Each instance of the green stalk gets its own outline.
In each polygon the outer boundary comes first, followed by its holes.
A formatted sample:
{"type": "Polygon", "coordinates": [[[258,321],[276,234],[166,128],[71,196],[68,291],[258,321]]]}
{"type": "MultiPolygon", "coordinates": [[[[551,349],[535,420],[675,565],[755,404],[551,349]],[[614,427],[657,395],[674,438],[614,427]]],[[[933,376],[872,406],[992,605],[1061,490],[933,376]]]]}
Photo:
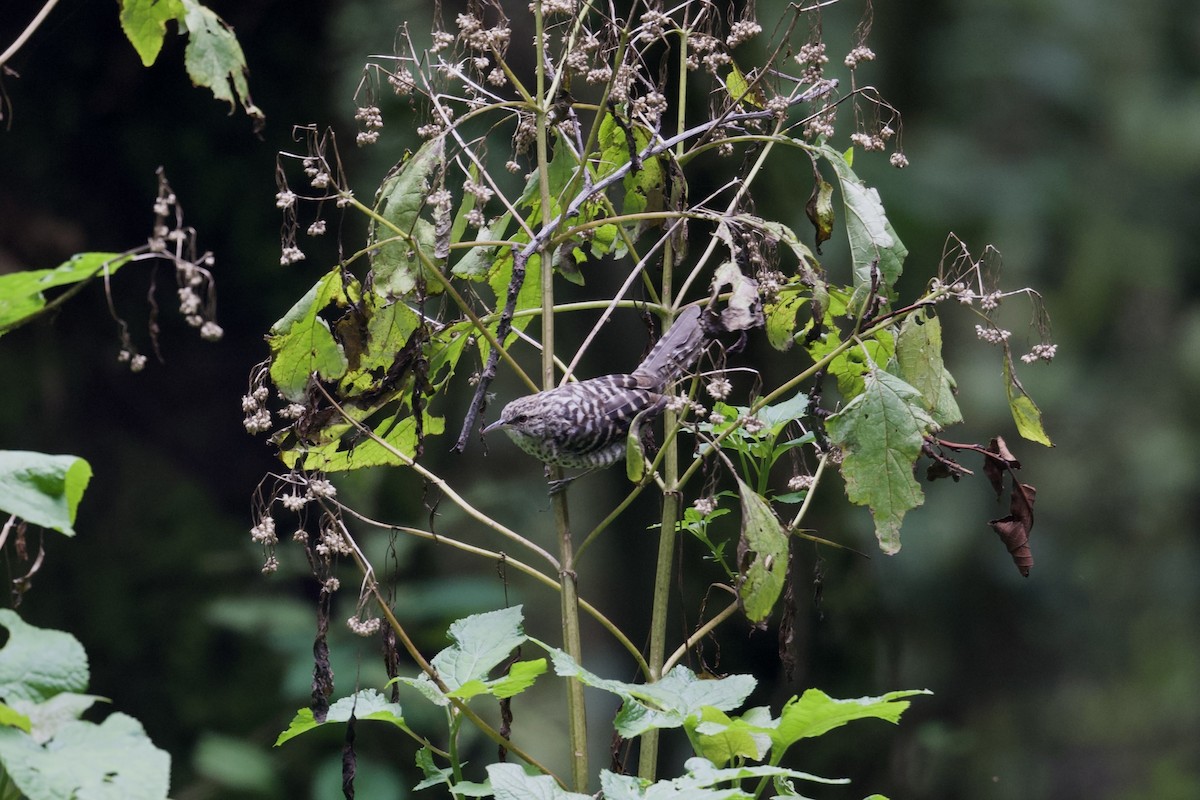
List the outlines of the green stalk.
{"type": "MultiPolygon", "coordinates": [[[[651,682],[661,679],[666,655],[666,637],[669,614],[671,578],[675,559],[677,528],[680,512],[678,446],[677,437],[670,436],[664,446],[663,471],[666,486],[664,490],[654,584],[648,658],[651,682]]],[[[659,744],[658,729],[652,729],[641,736],[638,777],[652,781],[656,779],[659,744]]],[[[683,31],[680,36],[679,57],[679,78],[677,90],[677,132],[685,131],[687,31],[683,31]]],[[[674,288],[673,283],[674,249],[671,238],[667,238],[663,253],[662,304],[671,308],[674,288]]],[[[668,410],[664,416],[665,430],[671,430],[679,423],[675,412],[668,410]]],[[[678,207],[678,189],[673,186],[670,208],[678,207]]],[[[676,155],[683,153],[683,142],[676,145],[676,155]]]]}
{"type": "MultiPolygon", "coordinates": [[[[561,617],[564,650],[578,663],[583,663],[576,577],[566,492],[557,492],[552,499],[556,534],[559,546],[561,617]]],[[[549,186],[548,111],[555,99],[547,94],[545,63],[544,19],[540,0],[534,4],[537,109],[536,114],[536,151],[539,174],[542,226],[546,225],[552,204],[549,186]]],[[[585,701],[582,681],[567,680],[567,703],[572,785],[575,791],[585,792],[588,784],[588,772],[585,701]]],[[[550,251],[544,244],[540,252],[541,272],[542,328],[542,389],[549,390],[555,386],[554,342],[554,290],[550,251]]],[[[561,468],[549,468],[550,480],[562,480],[561,468]]]]}

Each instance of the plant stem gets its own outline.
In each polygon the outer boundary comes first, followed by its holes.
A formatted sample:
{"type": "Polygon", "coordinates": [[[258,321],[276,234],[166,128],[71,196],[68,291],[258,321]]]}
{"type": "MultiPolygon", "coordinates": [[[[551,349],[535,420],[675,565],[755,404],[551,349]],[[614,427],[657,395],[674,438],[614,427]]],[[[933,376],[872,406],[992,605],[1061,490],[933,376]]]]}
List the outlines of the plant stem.
{"type": "Polygon", "coordinates": [[[48,0],[27,27],[0,56],[0,66],[6,64],[28,40],[44,21],[59,0],[48,0]]]}
{"type": "MultiPolygon", "coordinates": [[[[384,530],[399,532],[446,546],[511,567],[540,583],[558,592],[562,592],[562,583],[528,564],[504,552],[491,550],[454,539],[445,535],[407,526],[390,524],[373,519],[336,500],[331,501],[343,514],[353,517],[366,524],[384,530]]],[[[638,647],[633,644],[619,627],[594,606],[582,598],[578,606],[614,637],[637,662],[641,671],[647,674],[648,668],[638,647]]]]}
{"type": "MultiPolygon", "coordinates": [[[[663,470],[666,487],[664,491],[654,585],[648,659],[651,682],[661,680],[666,652],[666,636],[670,602],[670,583],[675,557],[681,494],[678,490],[679,470],[677,437],[669,436],[664,446],[663,470]]],[[[659,736],[656,728],[642,735],[639,754],[639,777],[652,781],[656,779],[659,736]]],[[[684,130],[685,120],[687,72],[686,67],[687,31],[681,33],[679,45],[679,65],[677,134],[684,130]]],[[[675,256],[674,239],[669,235],[664,246],[661,296],[665,306],[671,307],[674,289],[673,270],[675,256]]],[[[668,410],[665,415],[665,428],[669,431],[678,425],[677,413],[668,410]]],[[[669,208],[679,208],[678,187],[672,185],[669,208]]],[[[684,144],[681,140],[676,146],[676,156],[682,154],[684,144]]]]}
{"type": "MultiPolygon", "coordinates": [[[[566,491],[553,494],[552,504],[559,551],[561,617],[563,648],[577,663],[582,663],[582,649],[577,588],[566,491]]],[[[545,31],[541,0],[534,1],[537,114],[536,115],[536,145],[543,228],[547,225],[552,202],[549,184],[549,144],[548,115],[555,98],[548,93],[546,83],[545,31]]],[[[585,700],[582,681],[567,680],[567,704],[572,784],[575,791],[587,791],[588,773],[585,700]]],[[[555,386],[554,341],[554,277],[550,250],[545,238],[539,243],[542,311],[542,388],[547,391],[555,386]]],[[[551,480],[562,480],[561,467],[549,468],[551,480]]]]}

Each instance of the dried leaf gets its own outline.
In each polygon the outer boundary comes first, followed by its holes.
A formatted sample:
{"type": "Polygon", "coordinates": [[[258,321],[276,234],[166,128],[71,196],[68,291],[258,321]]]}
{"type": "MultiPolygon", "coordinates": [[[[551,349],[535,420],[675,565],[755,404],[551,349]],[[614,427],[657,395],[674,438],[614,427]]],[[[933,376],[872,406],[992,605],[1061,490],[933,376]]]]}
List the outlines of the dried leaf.
{"type": "MultiPolygon", "coordinates": [[[[1006,469],[999,464],[995,458],[985,458],[983,470],[998,498],[1003,494],[1003,477],[1006,469]]],[[[1010,469],[1020,469],[1021,464],[1008,449],[1003,438],[997,436],[990,441],[987,451],[994,454],[1004,461],[1010,469]]]]}
{"type": "Polygon", "coordinates": [[[1010,515],[988,522],[1000,537],[1011,555],[1014,563],[1022,575],[1027,577],[1034,563],[1029,544],[1029,538],[1034,521],[1032,508],[1036,497],[1036,489],[1030,484],[1014,483],[1010,503],[1010,515]]]}

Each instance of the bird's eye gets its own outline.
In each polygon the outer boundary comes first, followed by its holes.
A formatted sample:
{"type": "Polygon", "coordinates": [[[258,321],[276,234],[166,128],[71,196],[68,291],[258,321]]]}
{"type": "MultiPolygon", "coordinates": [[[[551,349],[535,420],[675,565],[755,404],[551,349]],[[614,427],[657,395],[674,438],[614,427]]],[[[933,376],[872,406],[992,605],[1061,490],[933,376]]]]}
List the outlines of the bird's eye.
{"type": "Polygon", "coordinates": [[[527,417],[523,414],[515,414],[508,420],[509,424],[514,424],[523,422],[527,417]]]}

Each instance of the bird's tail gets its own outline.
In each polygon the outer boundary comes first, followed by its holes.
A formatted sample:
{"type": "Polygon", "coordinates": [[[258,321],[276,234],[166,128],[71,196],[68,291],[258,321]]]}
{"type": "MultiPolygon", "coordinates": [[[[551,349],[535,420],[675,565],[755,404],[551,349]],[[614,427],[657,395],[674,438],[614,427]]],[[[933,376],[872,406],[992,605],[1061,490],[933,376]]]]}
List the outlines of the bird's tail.
{"type": "Polygon", "coordinates": [[[663,391],[670,382],[678,377],[698,360],[705,346],[706,338],[699,320],[701,309],[697,306],[689,306],[677,317],[672,325],[632,374],[640,387],[659,392],[663,391]]]}

